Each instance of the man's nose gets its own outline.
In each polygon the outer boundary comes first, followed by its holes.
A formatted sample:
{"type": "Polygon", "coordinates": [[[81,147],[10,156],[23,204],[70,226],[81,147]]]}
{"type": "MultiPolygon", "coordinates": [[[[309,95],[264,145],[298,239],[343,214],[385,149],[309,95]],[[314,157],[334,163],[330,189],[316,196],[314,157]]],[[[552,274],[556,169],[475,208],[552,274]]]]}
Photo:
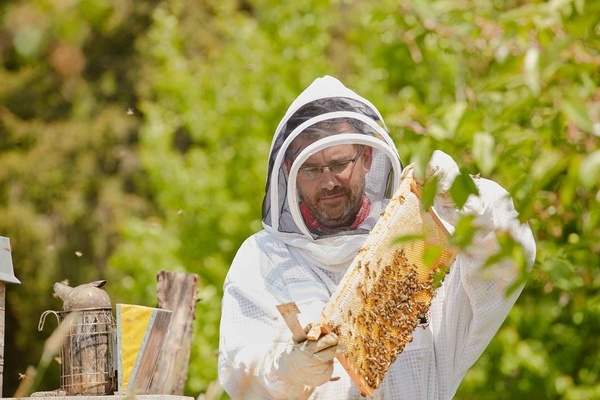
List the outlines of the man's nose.
{"type": "Polygon", "coordinates": [[[328,190],[331,190],[336,187],[339,183],[336,178],[335,174],[333,174],[327,167],[323,172],[322,178],[321,181],[322,188],[324,188],[328,190]]]}

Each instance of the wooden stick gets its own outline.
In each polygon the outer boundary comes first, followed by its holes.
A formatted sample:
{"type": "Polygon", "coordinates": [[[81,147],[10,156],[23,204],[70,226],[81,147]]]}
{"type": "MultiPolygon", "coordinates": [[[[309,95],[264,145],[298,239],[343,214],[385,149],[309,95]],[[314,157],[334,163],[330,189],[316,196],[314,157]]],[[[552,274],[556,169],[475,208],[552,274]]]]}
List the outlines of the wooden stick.
{"type": "Polygon", "coordinates": [[[292,333],[294,342],[299,343],[307,339],[307,336],[298,319],[297,320],[297,316],[300,312],[295,302],[288,303],[282,304],[276,306],[278,310],[282,316],[288,327],[292,333]]]}
{"type": "Polygon", "coordinates": [[[193,337],[193,323],[195,316],[199,279],[198,275],[189,273],[160,271],[157,275],[158,282],[157,286],[158,308],[169,310],[173,311],[170,328],[165,338],[151,385],[149,389],[149,394],[183,395],[186,381],[193,337]]]}

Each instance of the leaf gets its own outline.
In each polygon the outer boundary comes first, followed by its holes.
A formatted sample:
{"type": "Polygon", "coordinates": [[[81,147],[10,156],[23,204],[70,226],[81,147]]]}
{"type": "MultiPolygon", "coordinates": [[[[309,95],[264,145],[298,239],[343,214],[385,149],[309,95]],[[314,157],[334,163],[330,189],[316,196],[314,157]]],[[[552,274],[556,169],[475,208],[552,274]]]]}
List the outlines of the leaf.
{"type": "Polygon", "coordinates": [[[536,97],[540,94],[540,84],[539,61],[539,55],[540,51],[537,46],[531,46],[527,51],[525,55],[524,62],[524,81],[527,86],[536,97]]]}
{"type": "Polygon", "coordinates": [[[427,128],[429,135],[438,140],[450,139],[453,137],[453,133],[440,125],[436,124],[432,124],[427,128]]]}
{"type": "Polygon", "coordinates": [[[450,189],[450,193],[453,200],[457,208],[461,209],[464,205],[471,194],[477,194],[478,192],[477,188],[472,178],[469,173],[465,170],[461,168],[461,174],[457,176],[450,189]]]}
{"type": "Polygon", "coordinates": [[[565,258],[561,257],[550,257],[542,264],[545,271],[548,275],[554,286],[565,291],[571,291],[583,287],[583,279],[575,271],[575,266],[565,258]]]}
{"type": "Polygon", "coordinates": [[[474,236],[477,231],[477,227],[475,227],[474,222],[475,216],[471,215],[463,215],[459,220],[451,237],[451,243],[461,248],[464,248],[470,245],[474,236]]]}
{"type": "Polygon", "coordinates": [[[440,269],[438,270],[433,274],[432,285],[434,288],[438,288],[442,283],[445,277],[449,271],[450,270],[446,268],[444,269],[440,269]]]}
{"type": "Polygon", "coordinates": [[[443,118],[444,124],[450,134],[450,137],[453,137],[462,119],[467,108],[467,102],[457,102],[450,105],[448,109],[443,118]]]}
{"type": "Polygon", "coordinates": [[[472,154],[476,164],[482,174],[489,175],[495,167],[497,162],[497,156],[495,153],[495,141],[493,136],[486,132],[477,132],[473,138],[473,147],[472,154]]]}
{"type": "Polygon", "coordinates": [[[444,249],[442,247],[438,246],[428,246],[427,248],[426,246],[423,256],[423,261],[426,266],[431,267],[441,254],[442,253],[444,249]]]}
{"type": "Polygon", "coordinates": [[[580,181],[579,177],[581,161],[578,157],[572,157],[569,162],[569,164],[566,171],[567,175],[566,179],[564,179],[559,195],[560,203],[568,207],[573,201],[576,196],[577,190],[580,186],[579,180],[580,181]]]}
{"type": "Polygon", "coordinates": [[[433,206],[435,197],[437,194],[437,188],[439,179],[435,174],[426,180],[421,190],[421,201],[423,209],[427,210],[433,206]]]}
{"type": "Polygon", "coordinates": [[[581,163],[579,171],[579,177],[584,186],[590,188],[600,182],[600,150],[596,150],[590,154],[585,157],[581,163]]]}
{"type": "Polygon", "coordinates": [[[570,121],[574,122],[577,126],[580,129],[587,132],[592,132],[592,123],[586,106],[584,102],[578,99],[570,98],[568,99],[563,99],[561,106],[561,110],[566,118],[570,121]]]}
{"type": "Polygon", "coordinates": [[[427,165],[432,155],[433,151],[430,144],[427,140],[422,140],[414,147],[411,161],[414,166],[414,174],[417,179],[422,181],[425,180],[425,176],[427,169],[427,165]]]}
{"type": "Polygon", "coordinates": [[[418,240],[423,240],[425,236],[421,235],[408,235],[404,236],[401,236],[394,239],[394,244],[410,243],[411,242],[418,240]]]}
{"type": "Polygon", "coordinates": [[[489,256],[484,265],[484,268],[492,266],[506,259],[511,259],[519,272],[519,274],[515,280],[508,285],[506,295],[508,296],[516,290],[520,288],[527,280],[529,276],[529,266],[526,252],[521,243],[517,242],[509,232],[497,230],[496,233],[496,237],[500,248],[493,254],[489,256]]]}
{"type": "Polygon", "coordinates": [[[533,164],[531,168],[531,175],[538,184],[543,184],[558,174],[564,167],[566,159],[560,151],[552,149],[543,149],[540,155],[533,164]]]}

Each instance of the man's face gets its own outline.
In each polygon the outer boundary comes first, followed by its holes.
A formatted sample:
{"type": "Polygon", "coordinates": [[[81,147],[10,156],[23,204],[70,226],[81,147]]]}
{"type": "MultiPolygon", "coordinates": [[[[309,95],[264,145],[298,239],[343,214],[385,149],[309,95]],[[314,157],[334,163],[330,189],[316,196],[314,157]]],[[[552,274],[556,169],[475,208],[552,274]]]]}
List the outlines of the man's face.
{"type": "Polygon", "coordinates": [[[351,226],[362,204],[362,198],[365,186],[365,174],[370,170],[371,164],[372,151],[371,147],[347,144],[327,148],[309,157],[299,170],[297,181],[297,186],[301,201],[305,204],[312,216],[316,218],[323,226],[332,229],[351,226]]]}

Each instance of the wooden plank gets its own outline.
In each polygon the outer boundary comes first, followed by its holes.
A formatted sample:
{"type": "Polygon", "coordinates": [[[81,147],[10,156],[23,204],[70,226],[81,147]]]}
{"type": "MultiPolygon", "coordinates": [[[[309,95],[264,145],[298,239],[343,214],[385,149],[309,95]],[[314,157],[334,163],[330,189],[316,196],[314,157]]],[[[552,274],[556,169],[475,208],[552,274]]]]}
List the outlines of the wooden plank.
{"type": "Polygon", "coordinates": [[[282,316],[286,324],[292,333],[294,342],[299,343],[307,339],[307,336],[298,319],[297,320],[297,315],[301,312],[294,301],[289,303],[281,304],[276,306],[278,310],[282,316]]]}
{"type": "Polygon", "coordinates": [[[0,397],[2,397],[3,385],[2,387],[3,382],[4,360],[5,334],[5,300],[6,286],[4,281],[0,281],[0,397]]]}
{"type": "Polygon", "coordinates": [[[166,310],[155,309],[144,340],[139,360],[127,390],[127,393],[142,394],[147,394],[150,388],[153,377],[162,348],[163,341],[168,331],[172,315],[172,311],[166,310]]]}
{"type": "Polygon", "coordinates": [[[117,304],[117,345],[119,381],[119,386],[118,390],[120,394],[148,394],[149,389],[162,347],[163,340],[168,331],[173,311],[136,305],[117,304]]]}
{"type": "Polygon", "coordinates": [[[195,317],[199,279],[198,275],[189,273],[160,271],[157,275],[157,288],[158,308],[174,311],[170,329],[164,340],[163,346],[150,388],[149,393],[156,394],[183,395],[186,381],[193,337],[193,324],[195,317]]]}

